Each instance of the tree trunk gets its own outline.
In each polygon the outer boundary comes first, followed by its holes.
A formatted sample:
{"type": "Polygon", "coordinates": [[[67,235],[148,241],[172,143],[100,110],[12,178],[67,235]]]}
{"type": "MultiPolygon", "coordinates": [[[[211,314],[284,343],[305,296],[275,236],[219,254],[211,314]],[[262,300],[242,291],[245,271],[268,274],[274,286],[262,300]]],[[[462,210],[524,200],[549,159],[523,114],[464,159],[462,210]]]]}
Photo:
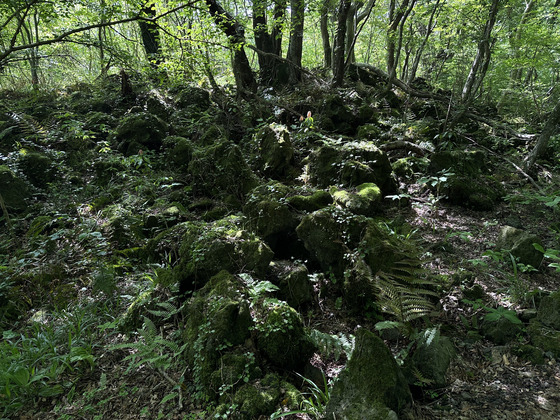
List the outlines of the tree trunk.
{"type": "Polygon", "coordinates": [[[397,45],[396,47],[397,37],[397,31],[401,22],[405,13],[408,10],[409,0],[403,0],[402,4],[398,7],[397,6],[396,0],[390,0],[389,9],[389,27],[387,33],[387,73],[390,75],[394,73],[396,74],[396,69],[397,63],[396,58],[397,45]]]}
{"type": "MultiPolygon", "coordinates": [[[[139,20],[139,26],[143,44],[147,57],[152,67],[157,68],[161,63],[161,47],[159,31],[156,23],[148,20],[139,20]]],[[[156,17],[156,12],[155,5],[147,3],[141,8],[141,14],[146,16],[147,18],[152,19],[156,17]]]]}
{"type": "Polygon", "coordinates": [[[350,10],[351,0],[340,0],[338,10],[337,27],[335,37],[333,63],[333,86],[338,87],[342,86],[344,77],[345,65],[345,53],[346,31],[347,17],[350,10]]]}
{"type": "Polygon", "coordinates": [[[320,23],[320,28],[322,40],[324,57],[324,64],[326,68],[331,68],[332,64],[332,49],[330,43],[330,38],[328,26],[328,19],[330,10],[329,6],[330,2],[329,0],[323,0],[321,8],[320,23]]]}
{"type": "Polygon", "coordinates": [[[282,26],[285,14],[286,4],[286,0],[278,0],[274,2],[273,22],[270,32],[268,27],[267,14],[268,0],[257,0],[253,2],[253,28],[256,47],[265,54],[258,54],[259,68],[259,75],[262,83],[268,86],[273,85],[275,81],[277,72],[278,61],[274,56],[280,56],[281,52],[282,32],[282,26]]]}
{"type": "Polygon", "coordinates": [[[290,65],[290,83],[297,83],[301,81],[301,73],[300,69],[302,64],[303,42],[305,4],[304,0],[290,0],[291,16],[291,31],[287,59],[295,65],[290,65]]]}
{"type": "Polygon", "coordinates": [[[480,87],[485,76],[491,57],[490,38],[496,19],[500,0],[492,0],[492,3],[489,17],[486,23],[482,38],[478,46],[478,51],[462,91],[462,101],[467,102],[471,101],[478,88],[480,87]]]}
{"type": "Polygon", "coordinates": [[[558,125],[560,122],[560,102],[558,102],[553,110],[550,115],[540,135],[534,148],[526,159],[525,162],[525,170],[528,171],[532,168],[537,159],[543,156],[546,150],[549,141],[552,136],[557,133],[558,129],[558,125]]]}
{"type": "Polygon", "coordinates": [[[217,26],[221,28],[228,38],[232,46],[233,52],[233,62],[232,66],[237,87],[239,91],[247,90],[251,92],[256,92],[257,85],[247,56],[243,47],[244,37],[244,28],[230,13],[225,10],[217,0],[205,0],[211,16],[214,20],[217,26]]]}

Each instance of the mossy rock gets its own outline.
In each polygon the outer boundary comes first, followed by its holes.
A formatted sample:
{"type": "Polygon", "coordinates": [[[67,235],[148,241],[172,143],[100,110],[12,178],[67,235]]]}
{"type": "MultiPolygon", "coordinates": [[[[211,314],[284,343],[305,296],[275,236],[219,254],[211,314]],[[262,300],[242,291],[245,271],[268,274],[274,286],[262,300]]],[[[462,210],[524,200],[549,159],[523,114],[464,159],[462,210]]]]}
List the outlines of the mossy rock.
{"type": "Polygon", "coordinates": [[[296,195],[292,196],[287,199],[288,204],[298,211],[303,212],[313,212],[319,210],[328,206],[334,202],[330,193],[324,190],[316,190],[310,195],[296,195]]]}
{"type": "Polygon", "coordinates": [[[225,141],[213,146],[195,151],[192,160],[189,165],[188,170],[192,177],[194,192],[217,197],[231,194],[241,199],[254,188],[258,185],[258,180],[251,170],[238,146],[228,141],[225,141]]]}
{"type": "MultiPolygon", "coordinates": [[[[90,111],[85,116],[83,129],[95,133],[96,140],[101,140],[106,139],[112,129],[118,125],[118,120],[113,116],[104,112],[94,111],[90,111]]],[[[88,145],[81,139],[77,138],[72,140],[71,144],[71,148],[77,150],[83,149],[84,145],[88,145]]]]}
{"type": "MultiPolygon", "coordinates": [[[[203,288],[185,304],[184,314],[186,320],[183,331],[183,339],[187,345],[185,352],[186,358],[194,373],[195,386],[200,387],[206,395],[215,396],[217,390],[214,386],[218,380],[215,371],[220,369],[219,360],[230,352],[239,355],[237,347],[243,345],[250,336],[253,324],[248,302],[244,300],[239,290],[241,286],[233,275],[224,270],[213,276],[203,288]]],[[[230,356],[232,374],[235,370],[236,356],[230,356]]],[[[249,376],[257,374],[256,367],[251,364],[248,372],[249,376]]]]}
{"type": "MultiPolygon", "coordinates": [[[[239,420],[253,420],[258,418],[269,417],[280,403],[281,400],[287,400],[291,394],[286,392],[294,388],[289,383],[282,381],[278,375],[273,373],[269,373],[262,379],[243,385],[235,394],[232,401],[226,402],[218,406],[216,410],[216,415],[239,420]],[[232,406],[235,407],[232,411],[232,406]]],[[[291,405],[295,408],[295,404],[291,405]]]]}
{"type": "Polygon", "coordinates": [[[168,161],[172,163],[176,167],[182,169],[186,169],[193,158],[194,151],[194,147],[191,141],[186,138],[178,136],[168,136],[163,141],[163,145],[166,150],[166,154],[168,161]]]}
{"type": "Polygon", "coordinates": [[[430,332],[423,335],[424,338],[416,348],[409,359],[405,363],[405,370],[408,381],[411,386],[419,381],[414,372],[420,372],[422,378],[426,380],[422,385],[431,388],[442,388],[447,385],[446,374],[451,362],[456,356],[456,351],[451,341],[448,337],[440,336],[439,331],[434,334],[430,332]]]}
{"type": "Polygon", "coordinates": [[[293,162],[294,150],[288,129],[284,125],[271,124],[261,128],[254,136],[254,140],[258,145],[259,155],[262,162],[262,170],[266,175],[275,179],[281,179],[290,173],[293,169],[293,162]]]}
{"type": "Polygon", "coordinates": [[[222,396],[223,400],[231,398],[232,394],[240,387],[250,381],[254,381],[262,376],[262,369],[258,366],[254,354],[237,347],[234,351],[226,353],[220,357],[218,363],[219,369],[214,371],[210,376],[209,384],[209,388],[216,391],[216,397],[222,396]]]}
{"type": "Polygon", "coordinates": [[[347,266],[347,262],[344,257],[349,248],[353,249],[360,241],[362,231],[366,224],[364,219],[354,215],[346,210],[330,206],[307,215],[302,218],[301,223],[296,227],[296,232],[313,259],[318,262],[324,271],[331,271],[336,277],[341,278],[347,266]]]}
{"type": "Polygon", "coordinates": [[[545,363],[544,354],[543,350],[528,344],[524,344],[511,350],[512,354],[524,360],[528,361],[534,365],[542,365],[545,363]]]}
{"type": "Polygon", "coordinates": [[[269,361],[273,365],[279,368],[290,370],[300,370],[307,363],[314,352],[315,348],[310,339],[305,333],[302,320],[297,311],[284,302],[278,301],[279,302],[264,303],[265,306],[260,310],[264,312],[264,318],[256,323],[257,348],[269,361]]]}
{"type": "Polygon", "coordinates": [[[31,183],[32,184],[37,187],[42,188],[46,187],[48,183],[52,182],[55,178],[56,171],[52,159],[45,154],[33,151],[20,154],[19,163],[21,169],[31,183]]]}
{"type": "Polygon", "coordinates": [[[304,264],[293,263],[289,261],[274,261],[270,263],[269,269],[271,276],[271,281],[280,289],[278,293],[280,299],[284,300],[291,306],[295,308],[311,303],[313,300],[313,287],[309,279],[309,273],[307,268],[304,264]]]}
{"type": "Polygon", "coordinates": [[[505,250],[509,252],[521,263],[526,265],[530,265],[538,269],[540,266],[544,257],[542,253],[533,246],[534,243],[544,246],[540,238],[523,230],[508,226],[503,226],[500,230],[496,244],[496,248],[505,250]]]}
{"type": "Polygon", "coordinates": [[[365,183],[376,183],[384,195],[393,193],[397,190],[390,163],[386,154],[375,146],[372,142],[349,142],[343,145],[327,144],[312,153],[310,157],[309,170],[310,180],[319,187],[325,188],[331,185],[338,185],[344,187],[353,187],[365,183]]]}
{"type": "Polygon", "coordinates": [[[125,116],[120,122],[112,138],[118,145],[118,149],[126,156],[130,156],[136,154],[141,150],[147,149],[159,151],[161,147],[167,131],[167,124],[155,115],[145,112],[139,112],[125,116]]]}
{"type": "Polygon", "coordinates": [[[349,190],[339,189],[335,187],[331,187],[330,192],[333,198],[334,203],[343,207],[353,213],[370,217],[375,215],[381,209],[382,199],[381,191],[377,185],[373,183],[366,183],[358,185],[354,190],[349,190]]]}
{"type": "Polygon", "coordinates": [[[451,203],[475,210],[484,211],[491,211],[502,198],[504,195],[504,187],[492,177],[483,175],[474,176],[453,175],[445,183],[440,186],[440,194],[444,196],[446,200],[451,203]]]}
{"type": "Polygon", "coordinates": [[[396,175],[401,178],[408,179],[412,179],[414,175],[414,171],[413,166],[411,162],[411,158],[407,157],[408,158],[401,158],[395,161],[392,165],[393,170],[396,175]]]}
{"type": "Polygon", "coordinates": [[[0,165],[0,194],[5,205],[8,211],[21,212],[27,208],[26,200],[30,197],[29,189],[26,183],[15,175],[9,167],[4,165],[0,165]]]}
{"type": "Polygon", "coordinates": [[[444,171],[449,170],[454,173],[459,175],[472,176],[477,175],[486,170],[485,163],[489,161],[487,157],[482,151],[467,151],[459,150],[447,151],[434,152],[431,156],[430,161],[429,171],[434,174],[444,171]]]}
{"type": "Polygon", "coordinates": [[[340,94],[332,94],[325,97],[319,111],[317,119],[317,125],[322,128],[331,131],[335,131],[342,134],[351,134],[355,133],[355,117],[351,108],[346,103],[340,94]]]}
{"type": "Polygon", "coordinates": [[[499,345],[505,344],[516,339],[518,335],[522,332],[522,327],[520,324],[516,324],[504,317],[502,317],[495,321],[485,320],[482,325],[482,332],[485,337],[491,341],[499,345]]]}
{"type": "Polygon", "coordinates": [[[380,338],[361,327],[356,333],[354,350],[346,367],[340,374],[331,391],[331,396],[326,408],[326,418],[349,419],[365,418],[385,420],[389,418],[394,418],[408,406],[412,400],[411,394],[406,380],[400,370],[391,352],[380,338]]]}
{"type": "Polygon", "coordinates": [[[187,225],[187,229],[182,239],[179,254],[180,258],[179,263],[174,269],[175,276],[182,293],[200,288],[213,276],[223,269],[233,273],[250,272],[259,277],[263,277],[273,256],[273,252],[260,238],[240,227],[245,220],[237,218],[228,218],[211,223],[192,222],[187,225]]]}
{"type": "Polygon", "coordinates": [[[539,306],[537,316],[538,321],[547,326],[556,330],[560,330],[560,291],[558,291],[548,295],[550,296],[543,297],[539,306]]]}
{"type": "Polygon", "coordinates": [[[536,319],[532,319],[527,328],[527,332],[530,338],[531,344],[556,358],[560,358],[560,331],[548,327],[540,322],[536,319]]]}
{"type": "Polygon", "coordinates": [[[201,88],[196,87],[192,86],[187,86],[179,92],[176,98],[176,104],[181,108],[192,110],[200,111],[204,111],[208,109],[211,105],[210,96],[209,92],[201,88]]]}

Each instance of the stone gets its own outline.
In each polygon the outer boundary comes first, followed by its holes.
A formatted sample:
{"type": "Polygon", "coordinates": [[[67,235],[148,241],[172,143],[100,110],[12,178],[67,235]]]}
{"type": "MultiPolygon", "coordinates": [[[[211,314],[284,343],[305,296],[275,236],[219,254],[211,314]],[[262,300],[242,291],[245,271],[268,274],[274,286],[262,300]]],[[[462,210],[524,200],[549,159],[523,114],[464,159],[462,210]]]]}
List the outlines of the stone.
{"type": "Polygon", "coordinates": [[[425,334],[409,359],[405,363],[408,381],[410,386],[419,380],[413,373],[416,368],[424,378],[430,381],[427,387],[436,388],[442,388],[447,385],[446,374],[451,362],[456,355],[455,349],[451,341],[448,337],[441,336],[438,330],[435,335],[425,334]]]}
{"type": "Polygon", "coordinates": [[[193,291],[205,285],[208,280],[222,270],[226,270],[233,273],[249,272],[263,278],[274,254],[271,250],[259,237],[239,227],[245,220],[232,217],[210,223],[198,222],[190,222],[182,239],[179,251],[179,263],[174,269],[174,275],[182,293],[193,291]]]}
{"type": "Polygon", "coordinates": [[[410,405],[412,398],[407,382],[390,351],[380,338],[361,327],[356,333],[354,350],[346,367],[340,374],[331,391],[331,396],[326,408],[326,418],[347,419],[371,419],[376,420],[397,419],[397,415],[410,405]]]}
{"type": "Polygon", "coordinates": [[[258,185],[258,180],[251,170],[238,146],[231,142],[224,141],[212,146],[195,150],[193,157],[188,167],[188,171],[192,177],[194,192],[202,195],[218,197],[230,194],[240,199],[244,198],[246,194],[258,185]]]}
{"type": "Polygon", "coordinates": [[[255,141],[258,145],[259,155],[262,162],[262,169],[265,174],[275,179],[280,179],[289,173],[293,166],[294,149],[290,138],[290,134],[286,126],[275,124],[271,124],[261,128],[255,135],[255,141]]]}
{"type": "Polygon", "coordinates": [[[491,341],[499,345],[505,344],[516,339],[518,335],[522,332],[522,325],[514,323],[504,317],[502,317],[495,321],[484,320],[481,327],[483,335],[491,341]]]}
{"type": "MultiPolygon", "coordinates": [[[[5,165],[0,165],[0,194],[5,205],[9,211],[20,212],[24,211],[27,207],[26,201],[30,196],[28,185],[21,179],[17,177],[9,167],[5,165]]],[[[4,213],[3,216],[7,216],[4,213]]]]}
{"type": "Polygon", "coordinates": [[[556,291],[548,296],[542,298],[541,302],[538,308],[537,316],[537,320],[543,324],[547,326],[556,330],[560,330],[560,291],[556,291]]]}
{"type": "Polygon", "coordinates": [[[126,156],[130,156],[136,154],[145,149],[158,151],[161,147],[167,131],[167,124],[156,116],[146,112],[140,112],[127,115],[120,122],[115,131],[112,140],[118,144],[118,149],[126,156]]]}
{"type": "Polygon", "coordinates": [[[305,265],[288,261],[274,261],[270,263],[269,270],[272,277],[271,282],[279,287],[279,295],[280,299],[285,300],[291,306],[296,308],[313,302],[313,287],[309,279],[309,273],[305,265]]]}
{"type": "Polygon", "coordinates": [[[303,212],[311,212],[319,210],[328,206],[334,202],[330,193],[324,190],[316,190],[310,195],[295,195],[287,198],[288,204],[298,211],[303,212]]]}
{"type": "Polygon", "coordinates": [[[560,358],[560,331],[554,330],[541,323],[536,319],[532,319],[527,328],[527,332],[530,338],[531,344],[556,358],[560,358]]]}
{"type": "Polygon", "coordinates": [[[48,183],[52,182],[55,178],[56,172],[52,159],[46,155],[42,153],[30,151],[31,152],[20,153],[19,162],[20,168],[32,185],[41,188],[46,187],[48,183]]]}
{"type": "Polygon", "coordinates": [[[278,301],[265,303],[263,308],[264,318],[256,323],[257,348],[269,361],[273,365],[279,368],[289,370],[301,370],[309,360],[315,351],[315,347],[305,332],[301,318],[297,311],[284,302],[278,301]]]}
{"type": "Polygon", "coordinates": [[[504,250],[511,253],[519,262],[526,265],[530,265],[537,269],[540,267],[544,256],[541,252],[534,248],[533,243],[536,243],[543,246],[543,244],[539,237],[522,230],[509,226],[503,226],[500,231],[496,244],[496,248],[504,250]]]}
{"type": "Polygon", "coordinates": [[[179,136],[168,136],[163,141],[163,145],[166,151],[166,155],[169,161],[179,169],[187,168],[193,157],[194,151],[194,147],[191,141],[186,138],[179,136]]]}
{"type": "Polygon", "coordinates": [[[353,213],[371,217],[380,211],[382,203],[382,196],[381,191],[377,185],[373,183],[365,183],[357,186],[355,190],[349,190],[339,189],[336,187],[331,187],[330,192],[333,198],[335,204],[339,205],[347,209],[353,213]]]}

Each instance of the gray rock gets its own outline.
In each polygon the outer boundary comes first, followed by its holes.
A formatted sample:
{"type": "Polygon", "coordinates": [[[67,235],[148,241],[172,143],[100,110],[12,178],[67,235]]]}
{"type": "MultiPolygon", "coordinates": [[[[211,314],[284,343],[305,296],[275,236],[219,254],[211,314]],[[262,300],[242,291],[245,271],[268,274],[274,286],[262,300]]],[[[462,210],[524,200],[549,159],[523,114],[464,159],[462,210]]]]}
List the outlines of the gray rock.
{"type": "Polygon", "coordinates": [[[537,319],[543,324],[547,326],[555,329],[560,331],[560,291],[557,291],[546,297],[543,297],[538,309],[537,319]]]}
{"type": "Polygon", "coordinates": [[[538,242],[542,247],[542,242],[537,236],[516,228],[509,226],[503,226],[500,231],[496,245],[496,249],[502,249],[508,251],[522,263],[526,265],[530,265],[538,269],[541,264],[543,259],[543,255],[541,252],[534,248],[533,244],[538,242]]]}

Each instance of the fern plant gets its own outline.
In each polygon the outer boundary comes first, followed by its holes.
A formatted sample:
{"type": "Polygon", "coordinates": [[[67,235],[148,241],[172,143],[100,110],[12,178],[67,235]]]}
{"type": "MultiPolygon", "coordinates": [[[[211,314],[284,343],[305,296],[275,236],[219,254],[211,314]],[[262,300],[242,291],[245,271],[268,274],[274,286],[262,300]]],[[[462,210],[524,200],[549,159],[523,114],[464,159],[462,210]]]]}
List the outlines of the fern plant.
{"type": "Polygon", "coordinates": [[[400,323],[408,323],[413,320],[427,315],[435,310],[433,303],[429,300],[429,296],[438,296],[437,293],[427,288],[434,285],[435,283],[425,278],[425,270],[421,267],[420,262],[416,259],[405,259],[394,263],[390,270],[380,271],[375,275],[374,284],[379,293],[379,306],[383,312],[393,315],[400,323]]]}
{"type": "Polygon", "coordinates": [[[335,360],[339,360],[342,354],[345,354],[347,358],[350,358],[354,348],[354,335],[347,335],[340,333],[336,335],[322,332],[315,329],[311,329],[307,333],[313,343],[318,348],[318,352],[328,357],[332,355],[334,356],[335,360]]]}

